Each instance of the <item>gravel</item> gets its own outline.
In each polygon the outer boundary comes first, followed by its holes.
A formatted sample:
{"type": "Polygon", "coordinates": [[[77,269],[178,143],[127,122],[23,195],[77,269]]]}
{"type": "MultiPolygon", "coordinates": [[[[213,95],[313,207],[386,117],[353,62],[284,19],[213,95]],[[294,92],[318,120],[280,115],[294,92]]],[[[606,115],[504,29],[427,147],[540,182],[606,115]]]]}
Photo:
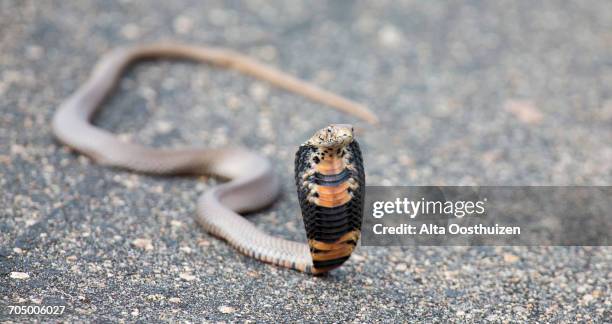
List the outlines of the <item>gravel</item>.
{"type": "Polygon", "coordinates": [[[383,127],[374,130],[345,115],[234,72],[186,62],[146,62],[131,69],[96,119],[97,124],[124,137],[155,146],[201,145],[206,146],[245,145],[268,156],[281,176],[286,193],[272,208],[248,217],[264,230],[294,240],[305,240],[292,181],[293,155],[298,145],[318,129],[332,122],[353,122],[360,128],[369,185],[610,185],[612,181],[612,4],[608,1],[553,2],[512,1],[392,2],[247,1],[243,2],[201,1],[7,1],[0,1],[0,320],[193,321],[414,321],[566,321],[610,321],[611,315],[612,250],[608,247],[361,247],[347,265],[325,277],[314,277],[270,266],[243,256],[199,228],[192,219],[198,195],[219,181],[213,178],[153,177],[102,167],[58,144],[51,136],[49,121],[58,104],[83,82],[101,54],[118,45],[166,39],[230,47],[369,105],[380,115],[383,127]],[[57,317],[7,315],[7,305],[66,305],[66,313],[57,317]]]}

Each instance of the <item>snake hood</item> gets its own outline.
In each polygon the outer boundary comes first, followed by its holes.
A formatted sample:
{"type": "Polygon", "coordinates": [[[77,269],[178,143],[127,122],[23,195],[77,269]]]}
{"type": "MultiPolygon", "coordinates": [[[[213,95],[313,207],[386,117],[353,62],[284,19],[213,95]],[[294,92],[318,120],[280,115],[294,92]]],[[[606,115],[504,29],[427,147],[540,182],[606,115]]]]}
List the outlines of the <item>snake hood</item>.
{"type": "Polygon", "coordinates": [[[349,258],[359,240],[363,209],[365,178],[361,153],[359,146],[353,135],[353,126],[345,124],[333,124],[316,132],[308,141],[301,145],[296,154],[295,169],[297,191],[313,263],[312,273],[323,273],[340,266],[349,258]]]}

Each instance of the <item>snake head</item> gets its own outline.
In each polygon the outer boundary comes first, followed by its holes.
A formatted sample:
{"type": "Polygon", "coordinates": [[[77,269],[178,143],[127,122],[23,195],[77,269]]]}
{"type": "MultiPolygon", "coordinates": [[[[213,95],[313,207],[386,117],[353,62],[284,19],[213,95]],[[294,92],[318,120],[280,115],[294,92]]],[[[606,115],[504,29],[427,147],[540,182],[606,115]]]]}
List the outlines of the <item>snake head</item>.
{"type": "Polygon", "coordinates": [[[349,124],[332,124],[318,131],[309,139],[308,143],[317,147],[328,148],[338,148],[343,147],[349,144],[353,141],[353,126],[349,124]]]}

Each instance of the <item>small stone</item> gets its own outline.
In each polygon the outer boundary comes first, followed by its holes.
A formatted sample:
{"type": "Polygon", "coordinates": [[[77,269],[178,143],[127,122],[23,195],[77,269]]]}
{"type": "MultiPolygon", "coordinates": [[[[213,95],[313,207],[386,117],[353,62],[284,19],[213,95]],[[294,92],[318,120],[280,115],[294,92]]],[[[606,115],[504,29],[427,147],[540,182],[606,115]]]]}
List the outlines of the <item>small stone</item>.
{"type": "Polygon", "coordinates": [[[269,94],[269,88],[259,83],[255,83],[250,86],[249,91],[250,96],[256,101],[259,102],[266,100],[269,94]]]}
{"type": "Polygon", "coordinates": [[[133,24],[128,24],[122,27],[120,32],[121,34],[124,38],[132,40],[137,38],[140,36],[141,32],[140,28],[137,25],[133,24]]]}
{"type": "Polygon", "coordinates": [[[521,306],[517,306],[513,308],[513,312],[518,315],[524,315],[527,311],[527,309],[521,306]]]}
{"type": "Polygon", "coordinates": [[[260,274],[258,272],[254,271],[249,271],[248,270],[247,275],[254,278],[259,278],[260,276],[260,274]]]}
{"type": "Polygon", "coordinates": [[[139,315],[139,311],[136,307],[131,313],[132,316],[137,316],[139,315]]]}
{"type": "Polygon", "coordinates": [[[173,24],[174,31],[178,34],[186,34],[190,32],[193,29],[194,23],[192,19],[186,16],[182,15],[175,17],[173,24]]]}
{"type": "Polygon", "coordinates": [[[139,185],[139,179],[137,175],[133,175],[125,176],[121,176],[117,175],[113,177],[113,180],[129,189],[133,189],[139,185]]]}
{"type": "Polygon", "coordinates": [[[526,124],[535,125],[533,124],[538,124],[543,120],[544,116],[537,108],[533,102],[526,100],[508,100],[504,105],[504,109],[512,114],[520,121],[526,124]]]}
{"type": "Polygon", "coordinates": [[[23,280],[27,279],[30,277],[28,273],[22,272],[11,272],[10,274],[10,278],[14,279],[23,280]]]}
{"type": "Polygon", "coordinates": [[[87,156],[83,155],[80,155],[77,159],[79,163],[79,164],[84,165],[88,165],[90,164],[90,160],[87,156]]]}
{"type": "Polygon", "coordinates": [[[500,151],[496,149],[492,149],[494,150],[489,150],[481,154],[481,159],[486,165],[490,165],[495,162],[499,160],[501,156],[501,151],[500,151]]]}
{"type": "Polygon", "coordinates": [[[132,240],[132,245],[138,248],[148,251],[153,249],[152,241],[149,239],[140,238],[133,241],[132,240]]]}
{"type": "Polygon", "coordinates": [[[186,246],[182,246],[178,249],[181,251],[188,254],[192,252],[192,249],[190,247],[186,246]]]}
{"type": "Polygon", "coordinates": [[[170,223],[172,227],[178,228],[182,226],[184,224],[181,222],[176,220],[172,220],[170,223]]]}
{"type": "Polygon", "coordinates": [[[413,166],[415,163],[414,159],[413,159],[409,156],[405,154],[402,154],[398,156],[398,162],[403,166],[413,166]]]}
{"type": "Polygon", "coordinates": [[[240,107],[242,103],[241,104],[241,100],[237,97],[235,96],[231,96],[226,100],[226,104],[228,107],[229,108],[234,110],[240,107]]]}
{"type": "Polygon", "coordinates": [[[182,280],[188,281],[192,281],[196,279],[196,276],[192,275],[194,274],[186,273],[180,273],[179,276],[182,280]]]}
{"type": "Polygon", "coordinates": [[[588,289],[589,291],[590,286],[588,285],[582,285],[577,287],[576,291],[581,294],[585,293],[588,289]]]}
{"type": "Polygon", "coordinates": [[[403,263],[400,263],[396,265],[395,270],[398,271],[406,271],[408,267],[407,264],[403,263]]]}
{"type": "Polygon", "coordinates": [[[366,260],[367,259],[363,256],[359,254],[353,254],[352,256],[351,254],[351,259],[357,262],[362,262],[366,260]]]}
{"type": "Polygon", "coordinates": [[[19,254],[23,254],[24,252],[21,248],[17,247],[15,247],[14,249],[13,247],[13,252],[19,254]]]}
{"type": "Polygon", "coordinates": [[[40,46],[36,45],[29,45],[26,50],[26,55],[29,59],[36,60],[37,60],[43,57],[44,53],[44,49],[40,46]]]}
{"type": "Polygon", "coordinates": [[[176,297],[171,297],[173,298],[169,298],[168,301],[172,303],[180,303],[181,301],[181,299],[176,297]]]}
{"type": "Polygon", "coordinates": [[[385,25],[379,30],[378,35],[379,41],[383,46],[390,47],[397,47],[402,41],[402,35],[398,28],[392,25],[385,25]]]}
{"type": "Polygon", "coordinates": [[[601,296],[601,291],[597,290],[594,291],[588,294],[585,294],[582,298],[582,303],[586,305],[590,304],[591,302],[601,296]]]}
{"type": "Polygon", "coordinates": [[[167,134],[171,131],[173,130],[173,126],[170,122],[164,121],[158,121],[155,125],[155,127],[158,133],[163,134],[167,134]]]}
{"type": "MultiPolygon", "coordinates": [[[[11,157],[7,155],[0,155],[0,163],[5,164],[9,164],[11,161],[11,157]]],[[[1,95],[1,91],[0,93],[1,95]]]]}
{"type": "Polygon", "coordinates": [[[520,260],[520,257],[517,256],[513,254],[507,253],[506,252],[503,256],[504,262],[509,263],[515,263],[520,260]]]}
{"type": "Polygon", "coordinates": [[[228,306],[219,306],[218,309],[221,313],[227,314],[234,313],[236,311],[235,308],[228,306]]]}
{"type": "Polygon", "coordinates": [[[160,294],[151,294],[146,297],[147,302],[148,301],[155,302],[160,301],[164,299],[166,297],[160,294]]]}
{"type": "Polygon", "coordinates": [[[197,241],[198,246],[210,246],[211,242],[205,239],[201,239],[197,241]]]}
{"type": "Polygon", "coordinates": [[[77,260],[77,256],[73,255],[69,256],[66,259],[66,261],[73,262],[77,260]]]}
{"type": "Polygon", "coordinates": [[[519,276],[513,276],[509,278],[508,281],[513,284],[517,284],[517,283],[521,282],[521,277],[519,276]]]}
{"type": "Polygon", "coordinates": [[[132,140],[133,136],[132,134],[128,133],[119,133],[121,134],[117,134],[117,138],[121,141],[125,143],[129,143],[132,140]]]}
{"type": "Polygon", "coordinates": [[[16,144],[12,144],[14,145],[11,145],[10,151],[12,155],[19,155],[23,156],[27,154],[27,151],[25,147],[21,145],[16,144]]]}

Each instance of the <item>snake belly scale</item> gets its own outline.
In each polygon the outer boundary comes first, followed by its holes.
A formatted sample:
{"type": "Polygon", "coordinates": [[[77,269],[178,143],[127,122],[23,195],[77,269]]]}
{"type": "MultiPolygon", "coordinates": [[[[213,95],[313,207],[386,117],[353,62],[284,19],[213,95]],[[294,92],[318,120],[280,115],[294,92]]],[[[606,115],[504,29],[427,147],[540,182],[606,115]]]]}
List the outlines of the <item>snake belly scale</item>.
{"type": "Polygon", "coordinates": [[[376,116],[364,106],[296,78],[228,49],[169,43],[156,43],[115,49],[100,59],[87,81],[60,105],[53,118],[52,125],[53,133],[59,141],[88,156],[98,163],[142,173],[162,175],[183,174],[203,174],[216,176],[229,180],[204,192],[198,199],[196,221],[208,232],[225,240],[232,246],[244,254],[265,262],[313,274],[323,273],[342,264],[351,253],[359,237],[359,225],[356,219],[363,193],[364,177],[359,147],[347,125],[333,125],[318,132],[298,150],[296,161],[296,175],[301,174],[297,183],[309,244],[291,241],[265,233],[239,214],[266,207],[276,200],[280,191],[279,183],[270,163],[265,157],[242,147],[157,149],[121,140],[115,135],[92,124],[91,119],[116,84],[127,67],[140,60],[161,58],[193,60],[239,71],[310,99],[354,115],[373,124],[377,122],[376,116]],[[333,215],[328,219],[323,219],[325,215],[333,215]],[[342,219],[333,221],[333,217],[342,219]]]}

